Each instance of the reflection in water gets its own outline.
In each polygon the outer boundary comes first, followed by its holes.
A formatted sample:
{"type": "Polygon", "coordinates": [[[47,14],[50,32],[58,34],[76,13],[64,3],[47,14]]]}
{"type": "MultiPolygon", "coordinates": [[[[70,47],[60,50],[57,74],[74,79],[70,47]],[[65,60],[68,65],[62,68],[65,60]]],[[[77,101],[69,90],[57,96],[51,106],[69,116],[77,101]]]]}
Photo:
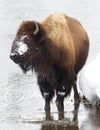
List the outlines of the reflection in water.
{"type": "Polygon", "coordinates": [[[46,113],[45,121],[42,125],[41,130],[68,130],[66,129],[71,130],[79,130],[78,125],[78,112],[79,104],[75,104],[74,107],[74,115],[72,121],[68,119],[65,117],[64,118],[64,113],[62,112],[57,114],[60,116],[58,116],[58,120],[56,122],[53,118],[53,116],[51,116],[51,113],[46,113]]]}
{"type": "Polygon", "coordinates": [[[85,108],[88,113],[88,116],[86,120],[83,121],[85,122],[81,125],[80,130],[87,130],[85,129],[94,130],[100,130],[100,110],[98,110],[94,107],[89,104],[84,104],[85,108]]]}
{"type": "Polygon", "coordinates": [[[81,115],[83,114],[79,112],[79,105],[81,104],[78,104],[74,105],[74,111],[73,115],[74,113],[73,119],[69,118],[69,119],[66,117],[64,117],[64,113],[59,113],[59,115],[58,120],[54,120],[50,113],[46,113],[45,121],[42,124],[41,130],[88,130],[86,129],[93,130],[100,130],[100,111],[99,111],[94,108],[92,108],[90,104],[83,104],[85,108],[84,109],[86,113],[84,113],[88,115],[87,116],[84,120],[81,119],[83,115],[81,115]],[[82,124],[81,124],[78,122],[82,121],[82,124]],[[80,115],[80,121],[78,118],[80,115]]]}

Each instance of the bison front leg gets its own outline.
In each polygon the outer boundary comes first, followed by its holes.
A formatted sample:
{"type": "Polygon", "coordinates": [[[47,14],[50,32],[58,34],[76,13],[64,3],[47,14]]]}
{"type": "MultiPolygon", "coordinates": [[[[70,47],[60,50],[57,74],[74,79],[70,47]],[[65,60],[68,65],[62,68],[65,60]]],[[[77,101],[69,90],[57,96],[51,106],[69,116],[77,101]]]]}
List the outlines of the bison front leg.
{"type": "Polygon", "coordinates": [[[57,87],[56,92],[56,96],[57,96],[56,100],[56,104],[59,112],[63,112],[64,110],[64,103],[65,91],[66,91],[64,85],[63,87],[60,83],[57,87]]]}
{"type": "Polygon", "coordinates": [[[43,79],[44,80],[39,79],[38,82],[40,89],[41,93],[45,100],[45,107],[44,108],[46,112],[49,112],[50,110],[50,102],[54,95],[54,91],[50,83],[46,78],[45,80],[43,79]]]}
{"type": "Polygon", "coordinates": [[[63,98],[62,96],[58,94],[56,100],[56,104],[59,112],[63,112],[64,110],[64,102],[63,104],[64,100],[64,96],[63,98]]]}

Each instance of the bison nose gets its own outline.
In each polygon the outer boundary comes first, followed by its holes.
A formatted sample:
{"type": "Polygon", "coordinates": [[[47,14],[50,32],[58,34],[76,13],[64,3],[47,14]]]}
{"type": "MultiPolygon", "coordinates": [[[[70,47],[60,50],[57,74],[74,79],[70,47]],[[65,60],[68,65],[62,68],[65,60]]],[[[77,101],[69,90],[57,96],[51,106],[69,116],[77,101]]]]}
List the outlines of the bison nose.
{"type": "Polygon", "coordinates": [[[15,63],[20,63],[20,55],[17,53],[12,53],[11,52],[10,57],[15,63]]]}

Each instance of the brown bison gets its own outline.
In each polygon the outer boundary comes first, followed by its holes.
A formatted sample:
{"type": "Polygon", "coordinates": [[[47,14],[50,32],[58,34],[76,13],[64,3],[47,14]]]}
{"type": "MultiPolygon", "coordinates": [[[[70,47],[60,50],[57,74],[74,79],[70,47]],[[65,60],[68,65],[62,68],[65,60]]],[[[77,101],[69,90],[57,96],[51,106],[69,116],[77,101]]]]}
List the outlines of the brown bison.
{"type": "Polygon", "coordinates": [[[75,19],[65,15],[66,14],[54,14],[50,15],[42,21],[41,22],[31,21],[24,21],[19,28],[12,46],[10,57],[15,63],[19,64],[19,65],[25,73],[29,70],[33,70],[34,69],[37,75],[38,83],[39,87],[43,97],[45,98],[45,111],[50,111],[50,102],[55,93],[57,97],[56,102],[58,110],[59,111],[63,111],[64,109],[64,103],[63,105],[64,98],[70,94],[72,86],[73,86],[74,90],[74,97],[75,101],[79,101],[79,97],[76,86],[77,74],[83,66],[85,63],[88,54],[89,46],[89,42],[87,34],[81,24],[75,19]]]}

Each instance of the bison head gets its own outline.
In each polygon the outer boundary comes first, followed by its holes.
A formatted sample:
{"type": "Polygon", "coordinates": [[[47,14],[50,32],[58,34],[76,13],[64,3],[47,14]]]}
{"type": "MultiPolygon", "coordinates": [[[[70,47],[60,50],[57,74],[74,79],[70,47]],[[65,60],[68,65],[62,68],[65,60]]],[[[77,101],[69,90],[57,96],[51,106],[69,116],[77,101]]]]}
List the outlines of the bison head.
{"type": "Polygon", "coordinates": [[[45,36],[45,32],[43,28],[39,23],[32,21],[26,21],[24,22],[23,22],[19,28],[17,33],[16,36],[15,40],[13,41],[12,50],[11,48],[10,58],[22,68],[23,72],[25,72],[33,68],[32,64],[33,64],[34,59],[35,59],[40,55],[41,55],[42,50],[43,46],[43,44],[42,44],[44,41],[46,34],[45,36]]]}

